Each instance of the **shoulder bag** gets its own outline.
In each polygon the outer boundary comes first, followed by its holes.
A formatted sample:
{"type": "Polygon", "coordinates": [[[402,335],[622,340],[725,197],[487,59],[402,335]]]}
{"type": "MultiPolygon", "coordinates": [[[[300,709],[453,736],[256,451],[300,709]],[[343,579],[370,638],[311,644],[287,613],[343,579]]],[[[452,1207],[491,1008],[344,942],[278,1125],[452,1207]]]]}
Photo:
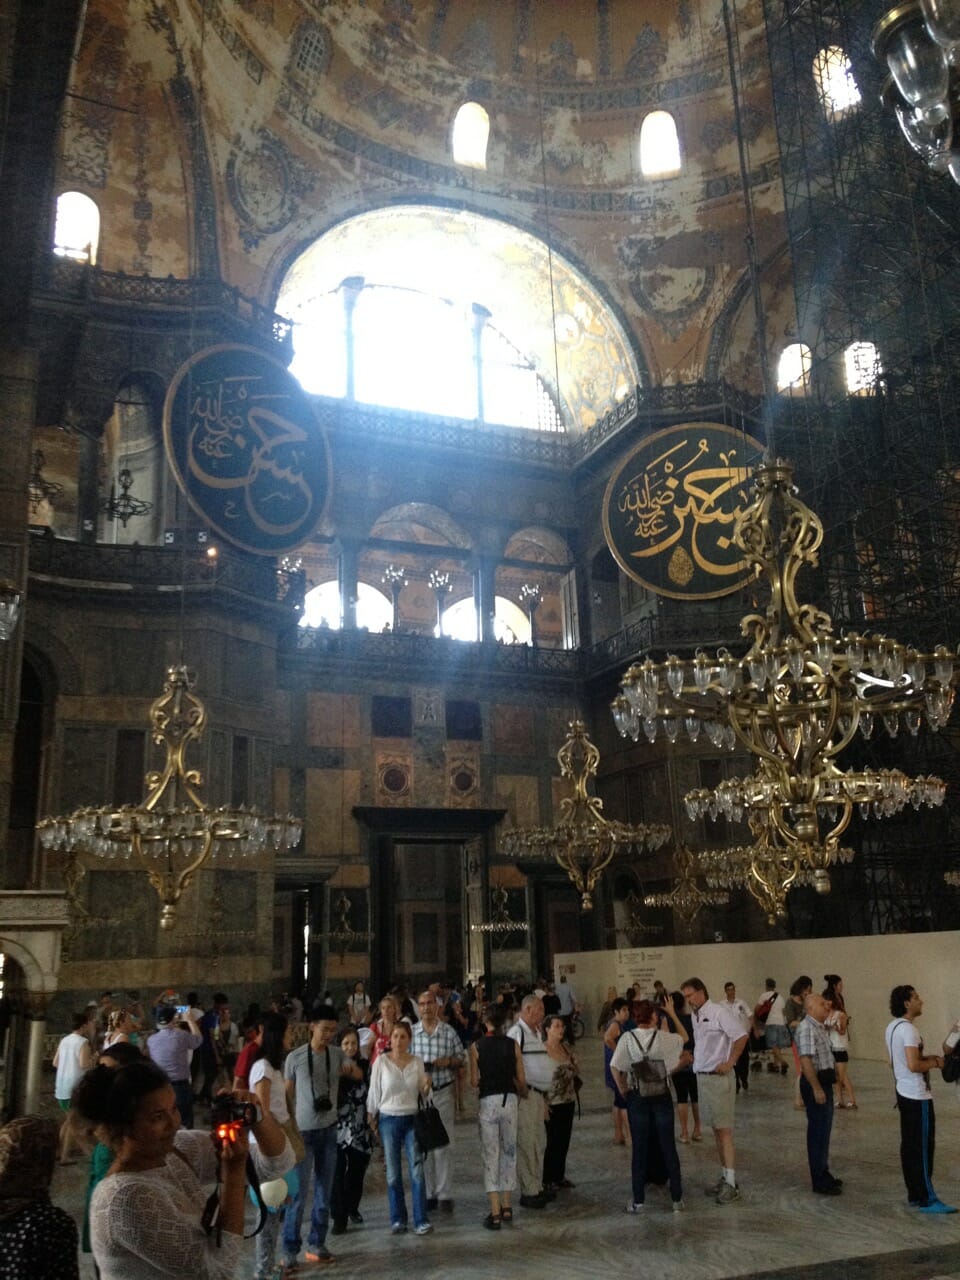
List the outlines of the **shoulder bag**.
{"type": "Polygon", "coordinates": [[[441,1116],[433,1102],[426,1102],[421,1095],[418,1099],[418,1110],[414,1118],[414,1130],[417,1142],[424,1154],[449,1145],[450,1140],[441,1116]]]}

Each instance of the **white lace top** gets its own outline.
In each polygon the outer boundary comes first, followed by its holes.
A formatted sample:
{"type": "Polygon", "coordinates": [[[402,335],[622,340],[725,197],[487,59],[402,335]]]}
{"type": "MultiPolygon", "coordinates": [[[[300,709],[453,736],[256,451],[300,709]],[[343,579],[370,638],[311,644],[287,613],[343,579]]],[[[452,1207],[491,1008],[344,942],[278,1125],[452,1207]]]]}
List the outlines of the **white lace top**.
{"type": "MultiPolygon", "coordinates": [[[[207,1194],[202,1184],[215,1181],[217,1156],[207,1131],[179,1130],[175,1147],[186,1159],[172,1152],[163,1168],[107,1175],[96,1188],[89,1207],[92,1250],[103,1280],[231,1280],[237,1274],[243,1250],[243,1237],[224,1231],[220,1249],[216,1244],[216,1235],[205,1236],[200,1220],[207,1194]]],[[[266,1158],[251,1143],[251,1150],[262,1181],[281,1176],[294,1163],[289,1143],[280,1157],[266,1158]]]]}

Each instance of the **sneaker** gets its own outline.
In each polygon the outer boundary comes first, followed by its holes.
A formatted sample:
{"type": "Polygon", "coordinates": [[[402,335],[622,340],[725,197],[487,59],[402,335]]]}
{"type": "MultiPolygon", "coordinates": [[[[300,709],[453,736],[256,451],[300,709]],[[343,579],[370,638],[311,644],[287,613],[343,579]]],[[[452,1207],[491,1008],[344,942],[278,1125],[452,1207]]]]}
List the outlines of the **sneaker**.
{"type": "Polygon", "coordinates": [[[721,1205],[733,1202],[740,1198],[740,1191],[738,1186],[731,1185],[724,1180],[717,1192],[716,1197],[716,1203],[721,1205]]]}
{"type": "Polygon", "coordinates": [[[935,1214],[939,1215],[946,1214],[953,1214],[958,1212],[957,1208],[946,1204],[939,1200],[933,1200],[927,1204],[919,1206],[919,1212],[926,1214],[935,1214]]]}
{"type": "Polygon", "coordinates": [[[434,1229],[431,1223],[426,1222],[415,1227],[414,1232],[417,1236],[423,1236],[432,1233],[434,1229]]]}
{"type": "Polygon", "coordinates": [[[407,1227],[405,1223],[396,1222],[391,1225],[391,1233],[394,1235],[399,1235],[407,1233],[407,1227]]]}
{"type": "Polygon", "coordinates": [[[626,1204],[625,1208],[625,1212],[629,1214],[636,1215],[642,1213],[644,1210],[644,1205],[641,1201],[640,1203],[631,1201],[626,1204]]]}
{"type": "Polygon", "coordinates": [[[672,1202],[672,1209],[674,1213],[682,1213],[685,1209],[685,1204],[682,1198],[672,1202]]]}
{"type": "Polygon", "coordinates": [[[321,1245],[311,1249],[307,1249],[304,1255],[305,1259],[308,1263],[325,1264],[323,1265],[336,1263],[336,1259],[326,1247],[321,1245]]]}
{"type": "Polygon", "coordinates": [[[703,1189],[706,1196],[715,1198],[726,1184],[723,1176],[721,1175],[715,1183],[703,1189]]]}

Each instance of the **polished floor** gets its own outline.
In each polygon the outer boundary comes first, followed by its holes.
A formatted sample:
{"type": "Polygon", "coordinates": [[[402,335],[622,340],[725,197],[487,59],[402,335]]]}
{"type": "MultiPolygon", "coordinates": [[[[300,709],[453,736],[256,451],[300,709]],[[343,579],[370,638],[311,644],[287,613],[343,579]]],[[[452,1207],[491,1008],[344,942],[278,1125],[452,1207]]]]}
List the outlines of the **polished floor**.
{"type": "MultiPolygon", "coordinates": [[[[478,1143],[471,1105],[455,1134],[456,1204],[452,1215],[434,1214],[435,1233],[425,1238],[390,1236],[382,1164],[374,1160],[366,1183],[363,1226],[328,1241],[338,1258],[334,1274],[387,1280],[416,1273],[417,1280],[498,1280],[505,1275],[593,1280],[598,1274],[637,1274],[642,1255],[655,1255],[642,1269],[661,1280],[739,1277],[816,1280],[843,1275],[846,1280],[960,1280],[960,1216],[925,1217],[907,1207],[898,1161],[898,1124],[889,1069],[878,1062],[851,1064],[860,1107],[835,1114],[832,1167],[845,1183],[842,1196],[828,1199],[812,1195],[805,1172],[804,1114],[793,1110],[792,1081],[766,1074],[752,1075],[750,1091],[738,1100],[736,1137],[741,1200],[723,1208],[704,1196],[703,1188],[719,1176],[713,1142],[681,1146],[686,1212],[673,1215],[666,1192],[650,1188],[643,1217],[626,1216],[623,1206],[630,1197],[629,1148],[612,1146],[612,1125],[602,1082],[600,1044],[587,1040],[579,1048],[586,1082],[582,1117],[575,1124],[567,1174],[577,1185],[542,1212],[517,1210],[515,1225],[496,1234],[481,1227],[486,1205],[480,1176],[478,1143]]],[[[960,1204],[960,1098],[955,1087],[935,1082],[938,1128],[935,1186],[943,1200],[960,1204]]],[[[58,1171],[54,1200],[79,1214],[85,1174],[80,1166],[58,1171]]],[[[93,1280],[89,1257],[80,1264],[83,1280],[93,1280]]],[[[243,1280],[253,1275],[252,1263],[237,1274],[243,1280]]]]}

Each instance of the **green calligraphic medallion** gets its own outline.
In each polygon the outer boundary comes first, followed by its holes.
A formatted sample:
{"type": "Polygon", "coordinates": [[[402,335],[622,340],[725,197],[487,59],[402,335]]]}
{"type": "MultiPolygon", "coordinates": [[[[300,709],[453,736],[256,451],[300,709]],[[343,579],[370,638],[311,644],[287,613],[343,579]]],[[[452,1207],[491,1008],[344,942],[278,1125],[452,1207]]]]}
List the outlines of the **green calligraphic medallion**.
{"type": "Polygon", "coordinates": [[[604,496],[602,517],[607,546],[625,573],[659,595],[691,600],[716,598],[733,592],[754,576],[751,565],[733,539],[735,522],[748,501],[751,469],[763,453],[763,445],[748,435],[720,424],[694,423],[671,427],[647,437],[619,466],[609,480],[604,496]]]}
{"type": "Polygon", "coordinates": [[[330,456],[326,437],[301,386],[280,362],[255,349],[235,343],[204,348],[183,364],[170,384],[164,406],[163,425],[166,454],[179,484],[193,509],[221,536],[245,550],[264,555],[277,555],[294,550],[308,539],[323,518],[331,490],[330,456]]]}

